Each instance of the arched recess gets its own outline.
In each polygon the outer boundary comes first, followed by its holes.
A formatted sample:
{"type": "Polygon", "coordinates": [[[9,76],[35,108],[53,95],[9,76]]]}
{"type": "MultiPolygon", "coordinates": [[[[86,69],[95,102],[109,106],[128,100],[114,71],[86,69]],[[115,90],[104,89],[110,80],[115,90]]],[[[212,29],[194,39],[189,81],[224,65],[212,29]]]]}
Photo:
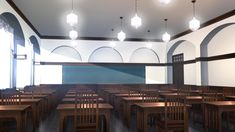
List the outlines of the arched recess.
{"type": "Polygon", "coordinates": [[[33,85],[35,85],[35,78],[36,74],[35,71],[36,73],[35,69],[36,71],[35,63],[33,63],[37,60],[35,59],[38,58],[40,54],[40,47],[37,39],[33,34],[31,37],[30,35],[30,39],[29,37],[31,44],[32,42],[33,47],[33,51],[32,62],[32,75],[31,76],[33,85]]]}
{"type": "Polygon", "coordinates": [[[49,61],[58,62],[82,62],[82,58],[79,52],[73,47],[65,45],[63,45],[58,47],[57,47],[51,51],[49,58],[49,61]]]}
{"type": "MultiPolygon", "coordinates": [[[[224,24],[217,27],[210,32],[203,40],[200,46],[200,56],[203,57],[209,57],[208,52],[208,46],[210,43],[218,34],[219,33],[226,28],[227,28],[233,25],[233,27],[235,23],[226,23],[228,24],[224,24]]],[[[209,85],[209,81],[208,68],[208,62],[204,61],[205,62],[201,62],[201,85],[209,85]]],[[[228,36],[233,36],[233,34],[232,34],[228,36]]]]}
{"type": "MultiPolygon", "coordinates": [[[[9,12],[5,12],[0,15],[1,19],[5,19],[3,20],[6,21],[13,30],[14,46],[14,50],[12,52],[16,54],[17,54],[17,45],[23,46],[24,48],[25,44],[25,39],[22,28],[19,21],[18,20],[15,15],[9,12]]],[[[17,76],[16,77],[17,71],[17,61],[12,55],[12,72],[11,70],[12,78],[12,87],[15,88],[16,88],[16,84],[17,76]]]]}
{"type": "MultiPolygon", "coordinates": [[[[184,61],[188,60],[192,60],[195,59],[196,55],[196,48],[194,44],[186,40],[180,40],[178,41],[172,45],[170,49],[168,50],[167,55],[167,63],[172,63],[172,56],[174,55],[183,53],[184,55],[184,61]]],[[[196,82],[196,77],[195,64],[190,64],[192,65],[188,65],[184,66],[184,80],[185,84],[195,84],[196,82]]],[[[173,81],[173,70],[171,66],[168,66],[167,69],[167,79],[168,83],[172,83],[173,81]]]]}
{"type": "Polygon", "coordinates": [[[160,63],[160,60],[158,55],[154,50],[144,47],[140,48],[139,48],[134,51],[131,56],[129,61],[132,63],[160,63]]]}
{"type": "Polygon", "coordinates": [[[29,37],[31,38],[29,38],[32,44],[33,44],[33,48],[34,52],[40,55],[40,48],[37,38],[33,35],[31,36],[29,37]]]}
{"type": "Polygon", "coordinates": [[[123,59],[120,53],[115,49],[111,47],[105,46],[101,47],[100,47],[96,49],[95,49],[89,57],[88,62],[106,62],[115,63],[119,63],[123,62],[123,59]]]}

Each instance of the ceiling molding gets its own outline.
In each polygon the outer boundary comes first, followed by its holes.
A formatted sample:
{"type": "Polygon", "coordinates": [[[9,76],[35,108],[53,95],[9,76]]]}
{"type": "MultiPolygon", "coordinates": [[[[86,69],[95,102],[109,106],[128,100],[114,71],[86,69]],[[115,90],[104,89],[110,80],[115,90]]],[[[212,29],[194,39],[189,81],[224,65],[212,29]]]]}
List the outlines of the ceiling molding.
{"type": "MultiPolygon", "coordinates": [[[[102,37],[78,37],[77,40],[93,40],[108,41],[114,40],[116,41],[120,41],[116,38],[112,38],[102,37]]],[[[153,42],[163,42],[162,40],[158,39],[152,39],[136,38],[126,38],[125,41],[133,41],[144,42],[148,41],[153,42]]],[[[70,39],[70,37],[68,36],[50,36],[48,35],[44,36],[45,35],[41,36],[41,39],[70,39]]]]}
{"type": "MultiPolygon", "coordinates": [[[[201,29],[208,26],[220,21],[232,16],[235,15],[235,10],[232,10],[222,15],[212,19],[202,24],[201,25],[200,29],[201,29]]],[[[187,30],[186,30],[180,33],[173,36],[171,40],[172,40],[176,39],[185,35],[193,32],[193,31],[189,29],[187,30]]]]}
{"type": "MultiPolygon", "coordinates": [[[[6,0],[9,4],[21,17],[32,29],[41,39],[71,39],[67,36],[61,36],[45,35],[41,35],[38,31],[33,25],[22,12],[12,0],[6,0]]],[[[234,15],[235,15],[235,9],[234,9],[222,15],[212,19],[202,24],[201,25],[200,29],[215,23],[225,19],[234,15]]],[[[79,37],[78,40],[97,40],[104,41],[117,40],[116,38],[98,37],[79,37]]],[[[160,39],[154,39],[136,38],[128,38],[124,41],[139,41],[141,42],[145,41],[160,42],[164,42],[160,39]]],[[[171,39],[171,41],[178,38],[193,32],[189,29],[187,30],[186,30],[173,36],[171,39]]]]}
{"type": "Polygon", "coordinates": [[[16,5],[12,0],[6,0],[8,3],[18,14],[30,27],[41,39],[41,35],[38,31],[33,25],[22,12],[16,5]]]}

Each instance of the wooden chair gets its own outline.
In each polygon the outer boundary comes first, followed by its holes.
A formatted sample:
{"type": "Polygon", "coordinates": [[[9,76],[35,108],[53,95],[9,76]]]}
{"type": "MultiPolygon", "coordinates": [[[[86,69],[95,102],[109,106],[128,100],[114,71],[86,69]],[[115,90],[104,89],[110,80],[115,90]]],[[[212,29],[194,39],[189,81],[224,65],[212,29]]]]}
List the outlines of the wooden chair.
{"type": "Polygon", "coordinates": [[[3,105],[21,105],[21,92],[14,90],[3,90],[5,91],[1,91],[1,100],[0,104],[3,105]]]}
{"type": "Polygon", "coordinates": [[[77,93],[76,95],[75,102],[74,120],[75,131],[78,132],[98,132],[99,116],[98,105],[98,97],[96,96],[84,96],[84,94],[77,93]]]}
{"type": "Polygon", "coordinates": [[[159,96],[157,92],[156,93],[146,92],[142,92],[142,102],[159,102],[159,96]]]}
{"type": "Polygon", "coordinates": [[[164,132],[173,131],[182,131],[187,132],[188,130],[188,118],[186,105],[184,100],[182,103],[182,99],[177,97],[173,97],[175,98],[171,98],[165,99],[165,109],[164,114],[162,114],[160,119],[157,122],[157,128],[164,131],[164,132]]]}

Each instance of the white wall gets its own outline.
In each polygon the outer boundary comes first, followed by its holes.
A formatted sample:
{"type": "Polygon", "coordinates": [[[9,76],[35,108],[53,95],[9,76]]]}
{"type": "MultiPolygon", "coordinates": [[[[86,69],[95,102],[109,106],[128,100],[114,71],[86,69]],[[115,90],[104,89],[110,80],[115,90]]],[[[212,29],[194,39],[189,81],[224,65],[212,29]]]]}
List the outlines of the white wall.
{"type": "MultiPolygon", "coordinates": [[[[205,85],[207,85],[230,86],[234,86],[234,70],[235,64],[233,59],[227,59],[229,60],[224,60],[214,61],[208,62],[208,68],[202,67],[201,62],[197,62],[194,66],[192,65],[185,65],[185,72],[188,71],[185,75],[185,77],[187,76],[191,76],[191,77],[192,78],[185,78],[185,82],[187,83],[191,83],[195,82],[196,85],[204,85],[202,80],[202,76],[204,76],[201,72],[201,71],[206,72],[208,72],[208,84],[205,85]],[[194,74],[195,72],[195,77],[190,75],[194,74]]],[[[235,26],[233,25],[225,28],[218,32],[209,42],[207,51],[209,56],[222,55],[222,54],[233,53],[235,52],[235,44],[234,46],[235,38],[234,36],[235,26]]],[[[235,23],[235,15],[230,17],[223,20],[208,26],[191,33],[183,36],[174,40],[173,40],[167,44],[167,53],[171,47],[176,43],[179,41],[184,40],[190,41],[195,47],[195,56],[196,58],[201,57],[200,54],[200,46],[203,41],[212,30],[222,25],[229,23],[235,23]]],[[[183,53],[186,49],[182,48],[178,51],[179,53],[181,49],[183,53]]],[[[194,53],[190,55],[193,56],[194,53]]]]}
{"type": "MultiPolygon", "coordinates": [[[[222,60],[212,61],[208,62],[208,84],[210,85],[229,86],[235,86],[235,59],[225,59],[227,60],[222,60]]],[[[235,53],[235,39],[234,35],[235,31],[235,25],[230,25],[232,26],[227,27],[222,30],[212,38],[208,45],[208,56],[214,56],[224,54],[235,53]]]]}
{"type": "MultiPolygon", "coordinates": [[[[41,53],[42,61],[47,61],[48,56],[50,56],[50,52],[54,50],[57,47],[65,45],[74,47],[79,53],[81,55],[82,61],[83,62],[88,62],[89,58],[95,50],[95,55],[91,57],[93,63],[94,62],[108,62],[139,63],[159,63],[159,61],[162,63],[166,62],[165,57],[166,59],[165,52],[166,45],[160,42],[152,42],[152,48],[150,49],[146,48],[147,42],[126,42],[128,41],[120,42],[116,42],[116,45],[113,50],[111,46],[110,48],[110,41],[97,41],[79,40],[75,41],[67,40],[58,40],[42,39],[41,42],[41,53]],[[105,52],[98,52],[96,51],[101,51],[99,50],[105,50],[105,52]],[[134,55],[135,59],[131,59],[134,55]],[[151,56],[150,57],[147,55],[151,54],[151,56]],[[157,56],[154,54],[156,52],[157,56]]],[[[146,67],[146,82],[149,83],[164,83],[166,82],[165,78],[165,68],[159,67],[152,68],[148,67],[147,69],[146,67]]]]}
{"type": "Polygon", "coordinates": [[[19,52],[26,51],[23,53],[28,55],[27,60],[23,61],[17,61],[17,71],[16,75],[17,87],[24,87],[26,85],[31,85],[32,83],[31,69],[29,68],[32,63],[31,57],[31,53],[28,49],[31,47],[31,43],[30,42],[29,37],[33,35],[38,39],[38,40],[40,44],[40,39],[37,35],[27,24],[15,11],[5,0],[0,0],[0,14],[7,12],[14,14],[15,16],[18,20],[20,24],[23,31],[23,32],[25,39],[25,49],[19,50],[19,52]],[[23,72],[21,67],[23,67],[27,70],[24,71],[23,72]],[[28,68],[28,69],[26,68],[27,66],[28,68]]]}

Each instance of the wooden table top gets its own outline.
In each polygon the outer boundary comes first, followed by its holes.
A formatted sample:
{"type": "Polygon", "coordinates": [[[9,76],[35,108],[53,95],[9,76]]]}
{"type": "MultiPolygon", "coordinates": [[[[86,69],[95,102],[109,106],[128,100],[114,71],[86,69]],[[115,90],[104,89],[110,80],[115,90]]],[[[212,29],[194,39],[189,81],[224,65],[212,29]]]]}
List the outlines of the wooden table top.
{"type": "Polygon", "coordinates": [[[0,112],[3,111],[22,111],[30,107],[30,105],[0,105],[0,112]]]}
{"type": "Polygon", "coordinates": [[[144,99],[141,97],[123,97],[122,99],[126,101],[135,101],[136,99],[136,101],[144,99]]]}
{"type": "MultiPolygon", "coordinates": [[[[71,110],[75,109],[75,104],[60,104],[57,106],[57,110],[70,110],[73,109],[71,110]]],[[[100,103],[99,105],[99,109],[113,109],[113,106],[109,104],[105,103],[100,103]]]]}
{"type": "Polygon", "coordinates": [[[125,97],[138,96],[142,96],[142,94],[131,94],[131,95],[128,93],[117,93],[119,94],[115,94],[114,96],[119,97],[125,97]]]}
{"type": "Polygon", "coordinates": [[[206,104],[212,105],[220,107],[227,106],[235,106],[235,101],[215,101],[211,102],[206,102],[206,104]]]}
{"type": "Polygon", "coordinates": [[[185,99],[188,100],[202,100],[202,96],[186,96],[185,99]]]}
{"type": "Polygon", "coordinates": [[[235,99],[235,96],[226,96],[226,98],[231,99],[235,99]]]}
{"type": "Polygon", "coordinates": [[[140,107],[143,108],[147,108],[160,107],[165,107],[165,102],[150,102],[148,103],[144,102],[142,103],[135,103],[135,105],[140,107]]]}

